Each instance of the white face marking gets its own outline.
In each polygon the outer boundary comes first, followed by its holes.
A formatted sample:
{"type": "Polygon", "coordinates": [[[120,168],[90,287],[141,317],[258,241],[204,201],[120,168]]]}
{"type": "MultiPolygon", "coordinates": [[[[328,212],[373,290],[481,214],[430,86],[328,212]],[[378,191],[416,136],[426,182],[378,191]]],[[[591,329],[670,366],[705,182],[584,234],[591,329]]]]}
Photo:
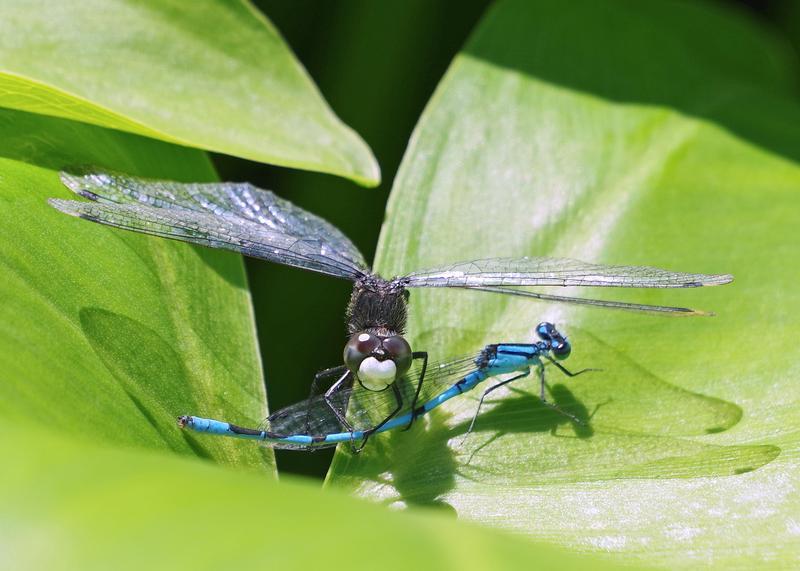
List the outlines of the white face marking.
{"type": "Polygon", "coordinates": [[[369,340],[370,336],[368,333],[361,333],[358,338],[358,341],[363,342],[369,340]]]}
{"type": "Polygon", "coordinates": [[[396,373],[396,364],[391,360],[379,361],[373,357],[369,357],[364,359],[359,367],[358,377],[362,385],[369,390],[378,391],[383,390],[394,382],[396,373]]]}

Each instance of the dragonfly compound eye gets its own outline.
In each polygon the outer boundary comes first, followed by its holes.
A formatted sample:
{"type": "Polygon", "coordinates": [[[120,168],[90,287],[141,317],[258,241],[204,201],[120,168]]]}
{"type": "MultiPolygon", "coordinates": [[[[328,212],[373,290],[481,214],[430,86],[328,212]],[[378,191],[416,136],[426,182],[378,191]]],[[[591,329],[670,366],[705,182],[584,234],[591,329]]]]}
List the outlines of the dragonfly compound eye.
{"type": "Polygon", "coordinates": [[[384,339],[382,344],[389,358],[396,364],[397,370],[397,377],[409,371],[413,358],[411,348],[407,341],[401,336],[392,336],[384,339]]]}
{"type": "Polygon", "coordinates": [[[361,332],[352,335],[345,346],[343,355],[345,364],[352,373],[357,374],[362,362],[374,352],[381,344],[380,338],[366,332],[361,332]]]}

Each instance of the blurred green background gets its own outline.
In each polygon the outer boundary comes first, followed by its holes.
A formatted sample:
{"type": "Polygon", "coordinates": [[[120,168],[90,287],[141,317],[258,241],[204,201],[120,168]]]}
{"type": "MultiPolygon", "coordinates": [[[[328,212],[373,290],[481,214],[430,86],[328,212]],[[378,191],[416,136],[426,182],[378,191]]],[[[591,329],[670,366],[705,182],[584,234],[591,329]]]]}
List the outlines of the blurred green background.
{"type": "MultiPolygon", "coordinates": [[[[339,117],[358,132],[371,147],[382,169],[382,184],[375,189],[364,189],[345,179],[317,173],[286,169],[216,154],[213,159],[222,180],[247,181],[268,188],[334,223],[355,242],[367,259],[372,261],[391,184],[414,126],[446,68],[488,6],[488,0],[437,1],[405,0],[366,1],[258,0],[254,3],[273,21],[339,117]]],[[[305,398],[315,371],[340,363],[345,336],[344,311],[351,288],[350,283],[246,258],[271,411],[305,398]],[[285,303],[285,299],[305,298],[305,304],[285,303]]],[[[792,0],[729,0],[722,2],[744,12],[791,43],[795,53],[800,53],[800,3],[792,0]]],[[[279,470],[324,478],[333,452],[324,450],[312,455],[277,450],[279,470]]]]}

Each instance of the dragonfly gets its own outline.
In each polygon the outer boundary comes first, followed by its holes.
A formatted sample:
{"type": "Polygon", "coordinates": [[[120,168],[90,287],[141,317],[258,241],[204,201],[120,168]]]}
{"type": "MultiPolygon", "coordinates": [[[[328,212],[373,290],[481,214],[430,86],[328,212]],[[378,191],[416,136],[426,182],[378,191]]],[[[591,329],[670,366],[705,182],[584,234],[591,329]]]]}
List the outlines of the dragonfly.
{"type": "MultiPolygon", "coordinates": [[[[353,452],[358,453],[363,449],[371,435],[407,426],[452,398],[471,390],[489,378],[514,374],[486,389],[480,399],[467,432],[471,434],[486,397],[496,390],[529,375],[532,367],[538,371],[541,402],[576,423],[583,424],[581,420],[546,399],[545,365],[547,361],[571,378],[596,369],[588,369],[571,372],[560,363],[571,355],[571,343],[551,322],[541,322],[536,329],[539,340],[532,343],[503,343],[487,345],[476,355],[451,360],[438,364],[429,364],[424,393],[431,396],[421,396],[423,404],[392,417],[377,428],[373,428],[373,416],[384,416],[385,409],[394,405],[387,392],[353,392],[351,388],[336,392],[336,409],[349,417],[345,425],[336,414],[331,414],[329,403],[319,395],[277,411],[268,417],[265,428],[247,428],[223,421],[187,415],[178,417],[178,426],[195,432],[260,441],[274,448],[310,451],[335,446],[340,443],[349,443],[353,452]],[[351,398],[356,399],[356,403],[349,403],[351,398]]],[[[412,387],[413,383],[397,384],[399,386],[412,387]]]]}
{"type": "Polygon", "coordinates": [[[49,198],[49,203],[61,212],[94,222],[146,234],[237,252],[245,255],[353,281],[353,288],[346,312],[348,338],[343,351],[344,364],[318,373],[312,384],[311,395],[321,386],[328,386],[323,397],[341,425],[349,426],[333,395],[356,385],[373,392],[389,391],[395,400],[394,412],[374,425],[376,431],[403,408],[405,399],[411,398],[412,410],[416,405],[426,372],[428,352],[414,351],[404,337],[410,288],[455,288],[506,294],[534,299],[669,315],[708,315],[701,311],[686,308],[571,297],[520,289],[534,286],[549,287],[591,286],[635,288],[690,288],[726,284],[734,278],[728,274],[704,274],[677,272],[646,266],[605,265],[564,258],[544,257],[508,257],[465,261],[385,279],[371,270],[354,244],[331,223],[268,191],[247,183],[184,183],[140,178],[92,168],[59,174],[64,185],[89,202],[49,198]],[[399,382],[413,366],[421,365],[413,393],[406,396],[399,382]]]}

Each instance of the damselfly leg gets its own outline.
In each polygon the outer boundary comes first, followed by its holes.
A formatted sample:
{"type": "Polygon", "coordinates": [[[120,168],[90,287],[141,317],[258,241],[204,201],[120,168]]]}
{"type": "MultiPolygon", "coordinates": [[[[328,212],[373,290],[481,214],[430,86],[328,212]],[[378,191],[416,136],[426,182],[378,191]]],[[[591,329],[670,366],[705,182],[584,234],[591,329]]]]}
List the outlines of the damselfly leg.
{"type": "Polygon", "coordinates": [[[482,395],[478,406],[463,440],[472,432],[484,400],[488,394],[501,387],[519,379],[526,377],[530,374],[529,368],[528,370],[507,380],[497,383],[486,390],[482,395]]]}
{"type": "MultiPolygon", "coordinates": [[[[540,381],[540,399],[543,404],[558,413],[568,418],[573,422],[582,426],[586,426],[585,422],[569,412],[565,411],[556,404],[548,401],[546,397],[546,383],[544,365],[541,364],[537,367],[540,381]]],[[[584,369],[574,373],[569,371],[553,359],[547,355],[543,355],[565,374],[570,377],[574,377],[586,372],[598,369],[584,369]]]]}

